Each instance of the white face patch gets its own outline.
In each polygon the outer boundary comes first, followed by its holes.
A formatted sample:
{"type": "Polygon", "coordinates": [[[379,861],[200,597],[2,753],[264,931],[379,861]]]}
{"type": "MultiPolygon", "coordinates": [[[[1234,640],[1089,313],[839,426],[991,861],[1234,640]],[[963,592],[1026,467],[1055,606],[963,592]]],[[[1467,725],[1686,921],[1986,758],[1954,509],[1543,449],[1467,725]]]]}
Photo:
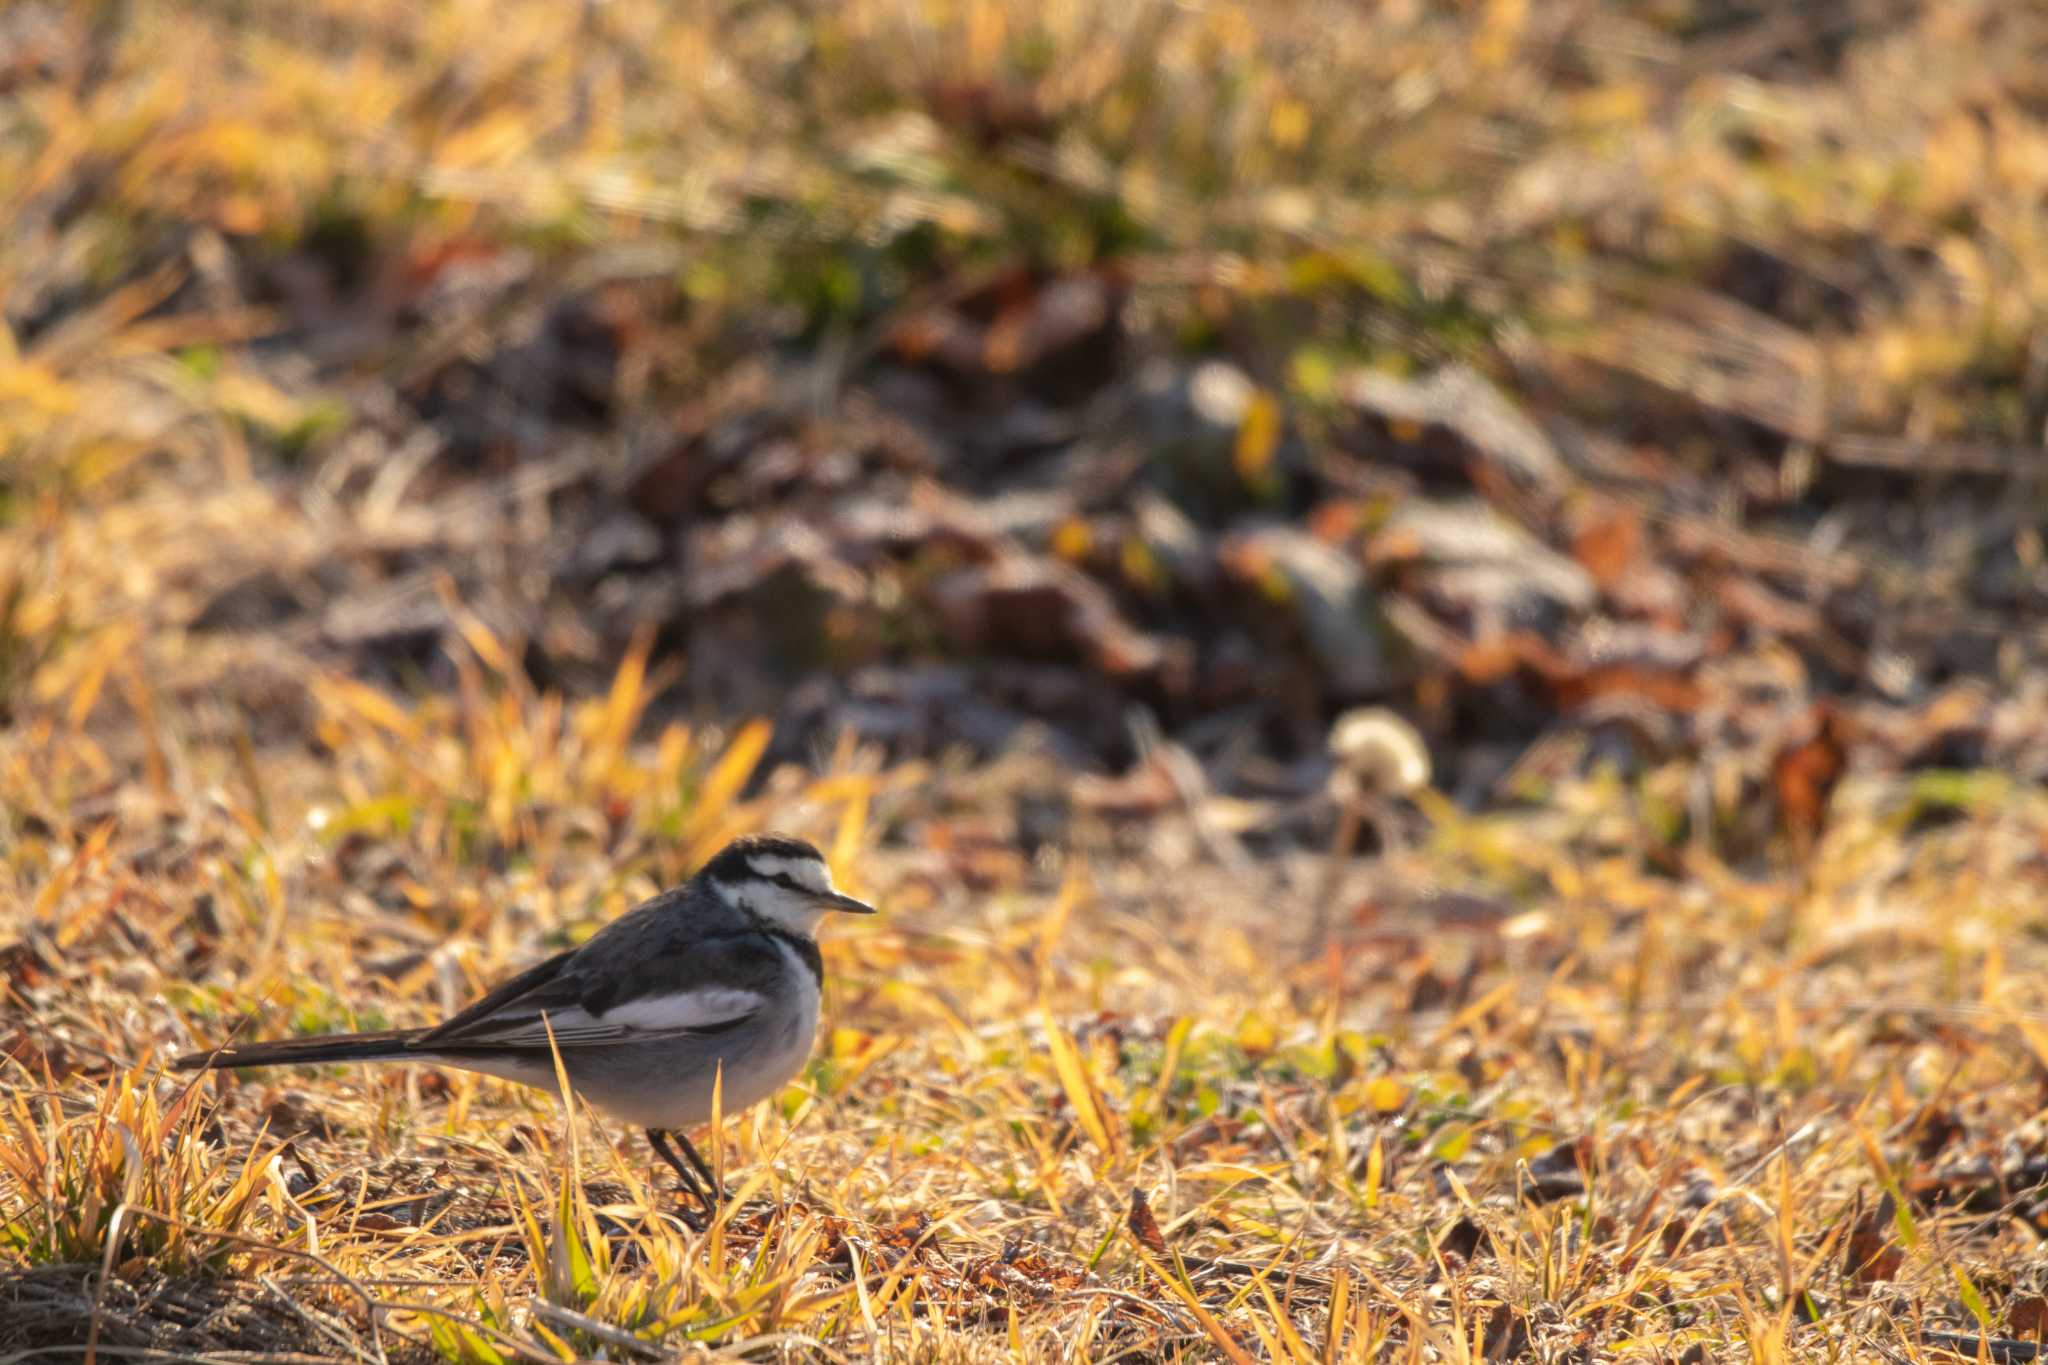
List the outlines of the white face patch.
{"type": "Polygon", "coordinates": [[[775,855],[758,855],[747,858],[748,867],[763,880],[773,881],[779,877],[788,877],[804,888],[821,894],[833,890],[829,869],[822,861],[808,858],[794,858],[775,855]]]}
{"type": "Polygon", "coordinates": [[[714,882],[714,887],[727,901],[793,932],[809,938],[829,908],[817,898],[834,890],[829,872],[822,860],[761,854],[748,857],[747,863],[752,876],[741,882],[714,882]]]}

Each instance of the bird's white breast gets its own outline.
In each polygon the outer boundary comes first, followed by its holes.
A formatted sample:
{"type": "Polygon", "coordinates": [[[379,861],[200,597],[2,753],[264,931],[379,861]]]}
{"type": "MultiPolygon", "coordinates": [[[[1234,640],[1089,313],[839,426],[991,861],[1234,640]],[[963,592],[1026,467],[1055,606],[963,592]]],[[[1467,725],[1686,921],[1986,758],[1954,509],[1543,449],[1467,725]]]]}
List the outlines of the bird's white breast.
{"type": "Polygon", "coordinates": [[[786,1048],[777,1052],[771,1063],[763,1066],[764,1072],[778,1066],[787,1068],[766,1093],[773,1093],[802,1070],[814,1046],[821,1009],[820,983],[793,947],[777,937],[776,946],[783,959],[795,998],[793,1029],[786,1048]]]}

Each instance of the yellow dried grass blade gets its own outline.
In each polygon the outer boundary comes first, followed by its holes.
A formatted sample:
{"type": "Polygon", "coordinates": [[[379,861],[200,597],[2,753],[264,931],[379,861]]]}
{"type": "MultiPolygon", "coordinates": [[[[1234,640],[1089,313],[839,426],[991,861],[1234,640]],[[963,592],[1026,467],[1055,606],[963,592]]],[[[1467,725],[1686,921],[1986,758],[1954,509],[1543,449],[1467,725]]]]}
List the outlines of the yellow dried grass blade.
{"type": "Polygon", "coordinates": [[[1154,1089],[1147,1103],[1148,1111],[1158,1113],[1163,1107],[1176,1077],[1181,1056],[1194,1024],[1193,1016],[1177,1017],[1168,1032],[1154,1089]]]}
{"type": "Polygon", "coordinates": [[[740,728],[707,775],[692,814],[692,824],[700,831],[721,820],[758,765],[772,736],[774,726],[766,720],[756,718],[740,728]]]}
{"type": "Polygon", "coordinates": [[[1189,1310],[1232,1365],[1253,1365],[1252,1360],[1231,1334],[1201,1301],[1198,1295],[1184,1281],[1184,1274],[1171,1273],[1140,1245],[1136,1251],[1140,1259],[1189,1310]]]}
{"type": "Polygon", "coordinates": [[[561,1180],[556,1212],[555,1238],[548,1245],[549,1297],[556,1302],[581,1309],[598,1295],[597,1273],[580,1226],[580,1143],[574,1096],[548,1015],[543,1011],[541,1020],[546,1031],[559,1093],[563,1101],[569,1141],[570,1160],[561,1180]]]}
{"type": "Polygon", "coordinates": [[[1263,390],[1256,393],[1245,409],[1234,444],[1233,463],[1240,477],[1249,485],[1258,485],[1265,480],[1282,435],[1284,416],[1277,398],[1263,390]]]}
{"type": "Polygon", "coordinates": [[[334,676],[315,680],[312,689],[316,698],[328,709],[352,716],[399,739],[415,743],[419,738],[412,715],[374,687],[350,679],[334,676]]]}
{"type": "Polygon", "coordinates": [[[443,576],[435,584],[436,591],[449,611],[459,633],[484,666],[503,680],[516,686],[525,682],[525,673],[509,649],[483,621],[459,602],[452,581],[443,576]]]}
{"type": "Polygon", "coordinates": [[[1314,1365],[1315,1357],[1294,1327],[1288,1315],[1283,1311],[1268,1282],[1269,1271],[1262,1271],[1254,1281],[1273,1318],[1289,1358],[1301,1365],[1314,1365]]]}
{"type": "Polygon", "coordinates": [[[722,1195],[724,1188],[723,1097],[723,1064],[722,1059],[714,1072],[710,1119],[711,1167],[714,1189],[715,1213],[710,1230],[710,1253],[713,1264],[723,1264],[724,1230],[728,1210],[722,1195]]]}
{"type": "Polygon", "coordinates": [[[1328,1304],[1328,1324],[1324,1356],[1325,1365],[1335,1365],[1341,1357],[1343,1331],[1349,1315],[1349,1300],[1350,1282],[1347,1268],[1339,1266],[1333,1277],[1328,1304]]]}
{"type": "Polygon", "coordinates": [[[570,1365],[582,1359],[582,1355],[554,1332],[543,1322],[536,1320],[530,1324],[534,1330],[565,1365],[570,1365]]]}
{"type": "Polygon", "coordinates": [[[1080,1125],[1104,1157],[1115,1156],[1117,1149],[1108,1121],[1102,1109],[1097,1091],[1070,1036],[1056,1023],[1049,1010],[1041,1009],[1041,1014],[1056,1071],[1080,1125]]]}
{"type": "MultiPolygon", "coordinates": [[[[97,866],[104,857],[116,828],[115,821],[109,819],[95,828],[75,855],[56,870],[37,896],[31,913],[34,919],[46,920],[62,898],[81,877],[97,866]]],[[[70,946],[81,929],[81,921],[75,917],[52,936],[55,946],[62,950],[70,946]]]]}
{"type": "MultiPolygon", "coordinates": [[[[593,749],[593,761],[609,767],[623,753],[646,703],[647,666],[655,636],[652,626],[643,625],[636,630],[616,673],[604,705],[601,724],[593,749]]],[[[601,778],[603,774],[594,770],[587,775],[593,780],[601,778]]]]}
{"type": "Polygon", "coordinates": [[[67,723],[74,729],[82,727],[93,711],[106,680],[117,660],[129,650],[135,638],[135,629],[128,624],[105,630],[92,646],[73,688],[66,712],[67,723]]]}
{"type": "Polygon", "coordinates": [[[837,883],[857,895],[860,884],[851,876],[851,869],[865,833],[872,794],[872,782],[864,781],[852,791],[842,809],[828,859],[837,883]]]}
{"type": "Polygon", "coordinates": [[[528,1260],[531,1266],[538,1267],[546,1264],[548,1244],[526,1195],[523,1185],[515,1180],[510,1183],[510,1191],[517,1205],[516,1222],[527,1242],[528,1260]]]}
{"type": "Polygon", "coordinates": [[[1041,995],[1051,989],[1051,964],[1054,950],[1063,934],[1074,910],[1082,900],[1085,884],[1082,867],[1078,859],[1064,880],[1055,901],[1041,921],[1035,955],[1041,995]]]}

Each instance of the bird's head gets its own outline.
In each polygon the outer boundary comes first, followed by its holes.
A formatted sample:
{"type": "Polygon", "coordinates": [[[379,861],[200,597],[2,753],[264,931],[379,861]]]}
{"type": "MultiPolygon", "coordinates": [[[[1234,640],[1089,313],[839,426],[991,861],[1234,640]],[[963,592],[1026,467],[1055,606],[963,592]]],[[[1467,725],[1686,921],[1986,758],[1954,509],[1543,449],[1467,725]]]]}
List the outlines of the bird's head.
{"type": "Polygon", "coordinates": [[[802,840],[776,835],[757,835],[740,838],[722,848],[698,874],[728,904],[801,936],[811,937],[823,916],[830,912],[874,913],[874,907],[835,890],[826,860],[814,846],[802,840]]]}

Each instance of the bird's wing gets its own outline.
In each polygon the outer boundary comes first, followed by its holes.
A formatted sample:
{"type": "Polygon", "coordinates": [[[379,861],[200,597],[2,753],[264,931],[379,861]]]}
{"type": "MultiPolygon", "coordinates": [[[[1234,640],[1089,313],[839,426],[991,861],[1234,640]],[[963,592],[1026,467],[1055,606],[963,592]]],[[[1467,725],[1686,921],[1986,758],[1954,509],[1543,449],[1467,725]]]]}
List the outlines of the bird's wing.
{"type": "Polygon", "coordinates": [[[756,943],[751,936],[680,940],[641,936],[634,940],[610,939],[602,950],[597,938],[512,980],[412,1044],[419,1051],[547,1048],[550,1034],[560,1048],[581,1047],[724,1031],[745,1022],[767,1004],[780,966],[773,944],[756,943]]]}
{"type": "Polygon", "coordinates": [[[431,1049],[437,1045],[464,1040],[481,1031],[486,1032],[497,1026],[503,1016],[522,1017],[573,1006],[583,993],[583,985],[575,973],[566,971],[579,950],[570,948],[505,981],[455,1015],[418,1036],[411,1044],[415,1049],[431,1049]]]}
{"type": "Polygon", "coordinates": [[[436,1040],[422,1038],[416,1046],[423,1051],[518,1050],[547,1049],[551,1034],[556,1046],[566,1049],[722,1032],[748,1020],[766,1003],[766,997],[756,992],[722,986],[639,998],[596,1015],[581,1005],[531,1008],[521,1003],[496,1016],[476,1021],[461,1033],[436,1040]]]}

